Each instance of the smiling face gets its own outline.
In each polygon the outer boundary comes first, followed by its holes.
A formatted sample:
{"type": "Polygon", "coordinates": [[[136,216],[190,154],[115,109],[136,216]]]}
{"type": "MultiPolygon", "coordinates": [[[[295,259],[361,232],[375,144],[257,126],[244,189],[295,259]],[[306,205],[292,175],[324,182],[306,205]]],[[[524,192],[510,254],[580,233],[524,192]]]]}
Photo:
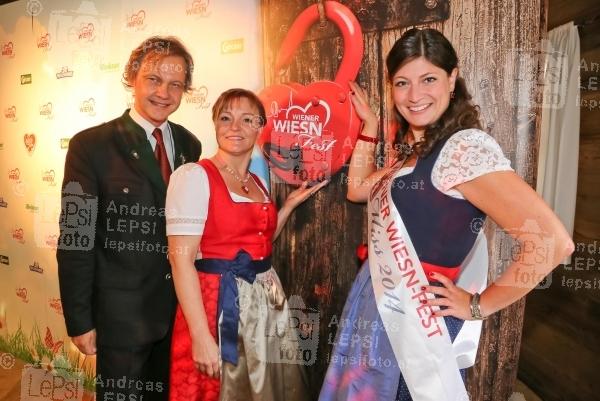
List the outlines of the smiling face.
{"type": "Polygon", "coordinates": [[[159,126],[179,107],[184,90],[186,65],[184,59],[179,56],[167,56],[160,59],[146,57],[142,63],[140,69],[135,78],[133,87],[134,91],[134,107],[139,114],[155,126],[159,126]]]}
{"type": "Polygon", "coordinates": [[[215,116],[214,124],[215,124],[217,142],[220,150],[231,155],[244,155],[252,152],[257,138],[263,123],[262,118],[260,117],[258,108],[246,97],[233,98],[227,105],[222,108],[219,114],[215,116]]]}
{"type": "Polygon", "coordinates": [[[436,122],[442,115],[448,107],[458,71],[455,67],[450,75],[443,69],[436,66],[421,56],[408,62],[398,69],[392,76],[392,93],[395,106],[404,119],[408,122],[409,128],[418,139],[422,136],[422,132],[430,125],[436,122]]]}

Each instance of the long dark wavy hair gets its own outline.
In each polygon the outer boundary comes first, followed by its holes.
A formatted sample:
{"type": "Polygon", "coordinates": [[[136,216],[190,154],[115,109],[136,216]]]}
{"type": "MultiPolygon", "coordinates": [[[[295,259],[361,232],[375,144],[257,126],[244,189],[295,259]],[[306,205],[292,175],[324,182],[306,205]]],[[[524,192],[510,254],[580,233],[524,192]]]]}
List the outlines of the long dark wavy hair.
{"type": "MultiPolygon", "coordinates": [[[[442,33],[434,29],[420,29],[414,28],[405,32],[396,42],[390,51],[386,59],[388,77],[390,81],[399,68],[416,58],[423,57],[432,64],[444,70],[450,75],[459,63],[456,52],[451,44],[442,33]]],[[[414,145],[415,151],[421,158],[427,156],[439,141],[462,129],[473,128],[481,129],[481,124],[479,118],[479,108],[472,101],[472,97],[468,91],[465,82],[461,77],[457,77],[455,84],[454,93],[450,100],[449,106],[438,120],[426,128],[423,141],[414,145]]],[[[394,141],[394,148],[398,148],[401,143],[405,142],[404,138],[408,131],[409,125],[395,107],[395,115],[400,125],[394,141]]]]}

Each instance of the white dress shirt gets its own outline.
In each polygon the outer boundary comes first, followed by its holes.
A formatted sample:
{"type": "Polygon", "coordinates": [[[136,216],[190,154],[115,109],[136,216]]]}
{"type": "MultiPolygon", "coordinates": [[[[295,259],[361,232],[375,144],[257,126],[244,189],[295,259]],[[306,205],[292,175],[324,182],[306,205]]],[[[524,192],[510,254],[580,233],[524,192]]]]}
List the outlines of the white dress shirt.
{"type": "Polygon", "coordinates": [[[152,134],[155,128],[158,128],[162,131],[163,139],[168,160],[171,167],[171,171],[174,171],[174,144],[170,124],[166,121],[158,127],[149,122],[138,113],[135,108],[131,108],[129,114],[134,121],[143,128],[154,152],[157,142],[152,134]]]}

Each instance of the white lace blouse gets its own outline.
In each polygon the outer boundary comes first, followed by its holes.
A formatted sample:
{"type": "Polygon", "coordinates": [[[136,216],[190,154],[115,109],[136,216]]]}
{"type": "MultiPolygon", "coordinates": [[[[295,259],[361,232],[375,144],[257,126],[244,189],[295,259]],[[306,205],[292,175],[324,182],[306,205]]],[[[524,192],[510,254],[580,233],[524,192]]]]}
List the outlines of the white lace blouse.
{"type": "MultiPolygon", "coordinates": [[[[504,171],[513,171],[510,165],[510,161],[505,157],[500,147],[493,137],[478,129],[465,129],[457,132],[445,143],[432,169],[431,177],[434,187],[443,193],[454,198],[464,199],[461,193],[453,187],[491,172],[504,171]]],[[[414,170],[414,166],[400,169],[400,175],[410,174],[414,170]]]]}
{"type": "MultiPolygon", "coordinates": [[[[167,191],[165,210],[166,222],[166,231],[167,235],[202,235],[208,213],[208,208],[210,193],[210,187],[208,177],[204,168],[196,163],[188,163],[181,166],[172,173],[167,191]]],[[[254,202],[253,200],[239,195],[230,191],[229,194],[234,202],[254,202]]],[[[269,194],[264,194],[266,199],[269,194]]],[[[261,178],[261,184],[265,185],[261,178]]]]}

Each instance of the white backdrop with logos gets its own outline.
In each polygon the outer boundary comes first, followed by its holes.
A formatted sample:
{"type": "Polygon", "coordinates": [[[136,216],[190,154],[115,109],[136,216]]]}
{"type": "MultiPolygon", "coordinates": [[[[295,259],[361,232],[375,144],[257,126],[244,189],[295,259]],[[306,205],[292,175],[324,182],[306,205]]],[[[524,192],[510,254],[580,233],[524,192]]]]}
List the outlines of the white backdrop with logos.
{"type": "Polygon", "coordinates": [[[36,343],[49,351],[46,360],[65,351],[72,353],[76,350],[68,341],[62,315],[55,257],[63,166],[69,139],[78,131],[118,117],[132,102],[132,95],[121,84],[122,72],[131,50],[150,35],[175,35],[183,41],[194,57],[193,91],[183,99],[180,108],[170,119],[182,124],[199,137],[203,145],[203,158],[212,155],[217,148],[209,110],[217,97],[225,88],[238,87],[259,91],[263,85],[259,1],[221,0],[217,2],[206,0],[175,0],[167,3],[135,0],[86,1],[74,0],[21,0],[0,7],[0,89],[0,219],[0,353],[9,355],[18,331],[23,333],[33,358],[39,357],[40,352],[35,351],[36,343]]]}

